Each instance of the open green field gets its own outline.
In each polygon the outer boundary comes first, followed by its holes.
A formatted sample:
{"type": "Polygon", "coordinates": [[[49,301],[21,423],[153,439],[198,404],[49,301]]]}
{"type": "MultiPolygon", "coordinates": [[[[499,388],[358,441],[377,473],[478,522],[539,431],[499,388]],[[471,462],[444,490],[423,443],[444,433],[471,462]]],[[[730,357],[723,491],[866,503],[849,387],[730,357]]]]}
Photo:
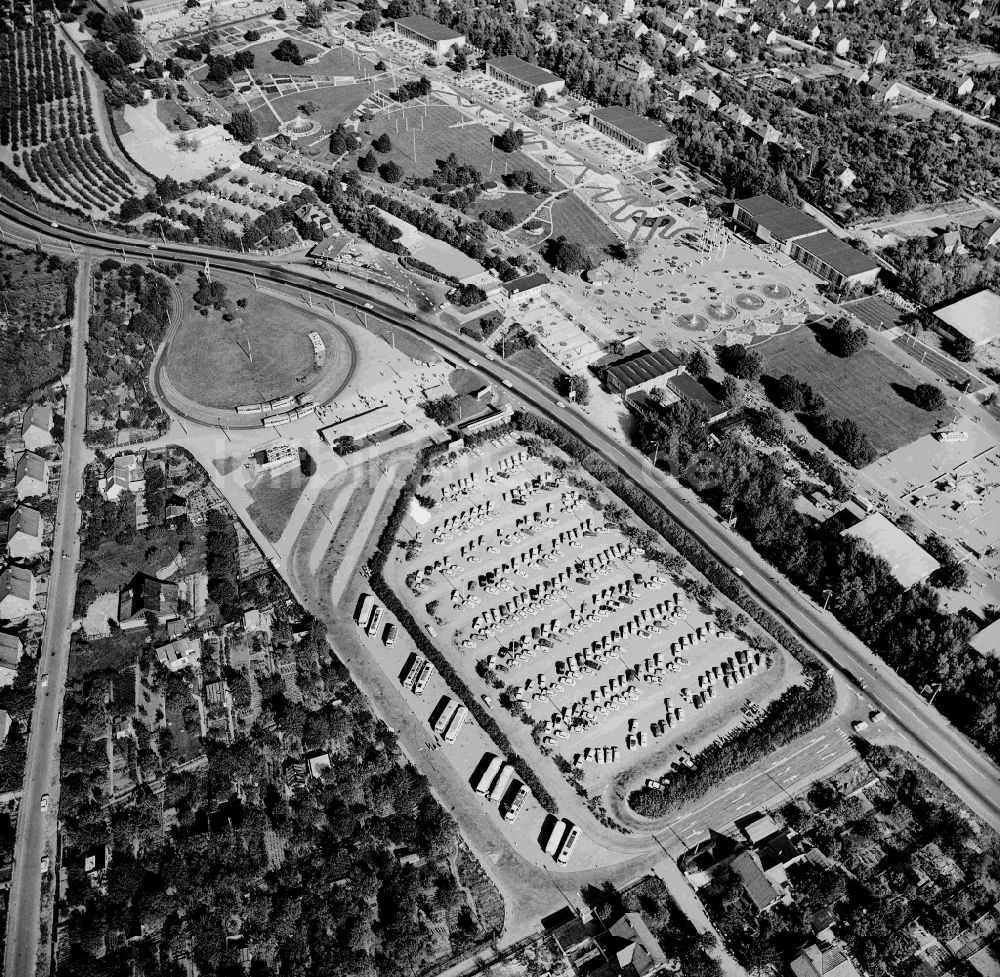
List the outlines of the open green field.
{"type": "Polygon", "coordinates": [[[825,351],[812,328],[804,327],[776,336],[754,347],[763,357],[765,374],[775,377],[788,373],[809,384],[826,399],[830,416],[855,421],[881,453],[887,453],[933,431],[942,414],[926,412],[907,400],[907,393],[916,386],[915,378],[871,346],[847,359],[825,351]]]}
{"type": "Polygon", "coordinates": [[[471,213],[477,215],[489,210],[510,210],[519,222],[523,221],[536,210],[542,201],[537,197],[521,192],[511,192],[497,198],[488,198],[482,197],[476,201],[470,209],[471,213]]]}
{"type": "Polygon", "coordinates": [[[394,144],[391,152],[380,157],[380,161],[389,158],[394,159],[408,175],[428,176],[432,174],[438,160],[444,160],[453,151],[461,163],[477,167],[487,180],[491,177],[499,180],[506,170],[523,169],[532,171],[538,180],[546,185],[550,183],[549,175],[522,153],[506,154],[492,148],[492,131],[477,123],[458,126],[466,118],[458,110],[439,104],[431,104],[425,112],[423,107],[408,103],[397,107],[390,115],[380,115],[361,128],[362,152],[367,152],[370,141],[387,132],[394,144]],[[413,154],[414,135],[416,139],[416,163],[413,154]]]}
{"type": "MultiPolygon", "coordinates": [[[[326,51],[318,45],[299,39],[293,39],[304,59],[320,55],[317,63],[296,65],[288,61],[282,61],[274,57],[273,52],[283,38],[273,38],[246,48],[254,55],[254,67],[248,70],[253,77],[263,79],[270,75],[290,75],[304,77],[322,76],[354,73],[354,69],[347,71],[342,69],[343,64],[352,60],[339,50],[326,51]]],[[[234,80],[241,76],[237,73],[234,80]]]]}
{"type": "Polygon", "coordinates": [[[265,401],[301,391],[317,379],[318,372],[313,363],[313,349],[307,334],[314,329],[321,334],[327,349],[327,369],[350,358],[344,337],[328,327],[324,321],[273,296],[222,280],[227,284],[234,319],[227,323],[215,309],[203,317],[191,301],[196,284],[189,274],[179,283],[184,299],[183,319],[169,344],[165,364],[170,381],[181,395],[203,406],[225,408],[265,401]],[[240,298],[248,299],[247,308],[236,308],[235,301],[240,298]]]}
{"type": "Polygon", "coordinates": [[[276,542],[280,537],[308,481],[299,466],[277,475],[262,474],[249,486],[248,491],[254,501],[247,512],[269,541],[276,542]]]}
{"type": "MultiPolygon", "coordinates": [[[[278,123],[274,112],[284,121],[294,119],[301,111],[299,107],[311,101],[321,107],[307,116],[320,123],[325,131],[331,131],[339,124],[344,123],[371,92],[366,85],[346,85],[302,91],[271,100],[270,105],[259,105],[251,112],[258,123],[262,137],[278,132],[278,123]]],[[[311,141],[321,137],[318,133],[305,141],[311,141]]]]}
{"type": "Polygon", "coordinates": [[[558,237],[562,235],[586,248],[588,255],[595,264],[608,258],[608,249],[618,242],[618,238],[607,226],[573,191],[557,199],[552,208],[553,236],[558,237]]]}

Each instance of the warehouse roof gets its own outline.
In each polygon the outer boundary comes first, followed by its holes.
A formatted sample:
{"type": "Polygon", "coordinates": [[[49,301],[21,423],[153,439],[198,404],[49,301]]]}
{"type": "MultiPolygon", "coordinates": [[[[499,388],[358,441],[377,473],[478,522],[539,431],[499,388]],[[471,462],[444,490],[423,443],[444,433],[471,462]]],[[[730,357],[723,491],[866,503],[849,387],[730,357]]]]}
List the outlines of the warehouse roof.
{"type": "Polygon", "coordinates": [[[801,211],[785,204],[768,195],[758,195],[735,202],[739,208],[751,216],[774,237],[782,241],[819,233],[825,230],[821,224],[801,211]]]}
{"type": "Polygon", "coordinates": [[[934,312],[935,316],[956,332],[969,339],[977,346],[990,342],[1000,336],[1000,295],[989,289],[982,289],[934,312]]]}
{"type": "Polygon", "coordinates": [[[559,76],[548,70],[528,62],[516,56],[504,56],[489,61],[488,65],[513,77],[527,85],[537,87],[562,80],[559,76]]]}
{"type": "Polygon", "coordinates": [[[713,419],[727,412],[726,406],[714,396],[701,381],[687,373],[682,373],[668,380],[668,384],[683,400],[699,404],[707,411],[709,418],[713,419]]]}
{"type": "Polygon", "coordinates": [[[877,269],[881,267],[877,262],[827,231],[811,236],[796,242],[797,246],[814,256],[845,277],[850,277],[877,269]]]}
{"type": "Polygon", "coordinates": [[[663,124],[631,111],[622,107],[614,106],[605,108],[599,108],[591,110],[591,116],[623,132],[640,141],[648,144],[666,139],[672,135],[669,129],[663,124]]]}
{"type": "Polygon", "coordinates": [[[642,346],[641,350],[606,367],[605,371],[608,377],[616,380],[618,385],[628,390],[647,382],[677,372],[683,365],[681,360],[667,349],[650,350],[642,346]]]}
{"type": "Polygon", "coordinates": [[[841,533],[867,542],[876,556],[880,556],[887,561],[898,582],[906,589],[925,579],[938,569],[940,564],[915,541],[880,513],[874,513],[841,533]]]}
{"type": "Polygon", "coordinates": [[[395,23],[400,24],[417,34],[429,40],[437,42],[459,39],[465,36],[423,15],[414,15],[396,19],[395,23]]]}
{"type": "Polygon", "coordinates": [[[511,295],[515,295],[542,286],[550,284],[550,279],[542,273],[537,272],[502,283],[503,289],[511,295]]]}

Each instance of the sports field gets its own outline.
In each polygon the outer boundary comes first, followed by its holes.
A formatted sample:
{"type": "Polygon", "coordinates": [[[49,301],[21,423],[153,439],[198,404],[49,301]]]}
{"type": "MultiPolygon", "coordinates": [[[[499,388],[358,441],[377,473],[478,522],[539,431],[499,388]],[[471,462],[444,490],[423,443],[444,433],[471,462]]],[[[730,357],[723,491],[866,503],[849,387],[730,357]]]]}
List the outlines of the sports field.
{"type": "Polygon", "coordinates": [[[179,285],[184,299],[184,315],[175,335],[170,338],[165,367],[171,383],[182,396],[206,407],[228,408],[266,401],[301,391],[313,385],[321,374],[314,365],[312,344],[307,334],[315,329],[321,334],[328,353],[324,371],[337,370],[350,361],[345,339],[322,320],[275,297],[251,289],[246,290],[226,282],[235,318],[229,323],[214,309],[203,317],[193,303],[194,279],[186,275],[179,285]],[[235,300],[247,298],[247,308],[236,308],[235,300]]]}
{"type": "MultiPolygon", "coordinates": [[[[325,132],[331,131],[339,124],[345,122],[371,91],[366,85],[346,85],[297,92],[272,100],[269,105],[259,105],[251,112],[258,123],[262,137],[278,132],[279,125],[274,112],[286,122],[301,114],[300,106],[312,102],[320,107],[307,114],[309,118],[319,122],[325,132]]],[[[309,142],[321,137],[318,133],[305,141],[309,142]]]]}
{"type": "Polygon", "coordinates": [[[763,356],[765,376],[778,377],[787,372],[809,385],[826,399],[830,416],[856,421],[882,455],[935,430],[941,414],[924,411],[911,403],[907,395],[919,382],[914,376],[891,361],[871,346],[849,358],[843,358],[824,350],[811,327],[803,326],[795,330],[777,335],[754,347],[763,356]]]}

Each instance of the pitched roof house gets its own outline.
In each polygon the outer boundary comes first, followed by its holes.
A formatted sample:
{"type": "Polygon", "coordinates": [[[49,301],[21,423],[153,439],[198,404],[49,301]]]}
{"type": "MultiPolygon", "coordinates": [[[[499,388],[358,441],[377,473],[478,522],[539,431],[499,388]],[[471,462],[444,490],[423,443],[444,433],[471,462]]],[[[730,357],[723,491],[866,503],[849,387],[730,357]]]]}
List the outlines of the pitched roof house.
{"type": "Polygon", "coordinates": [[[627,977],[652,977],[667,970],[668,962],[665,953],[639,913],[630,912],[624,914],[609,930],[611,949],[614,954],[619,972],[627,977]]]}
{"type": "Polygon", "coordinates": [[[54,441],[51,433],[53,424],[53,413],[51,407],[40,405],[33,405],[24,412],[21,430],[25,448],[32,451],[51,446],[54,441]]]}
{"type": "Polygon", "coordinates": [[[43,533],[43,522],[41,514],[38,510],[26,505],[19,505],[11,515],[8,521],[7,538],[7,552],[10,559],[26,559],[37,555],[42,551],[43,533]]]}
{"type": "Polygon", "coordinates": [[[151,613],[161,622],[178,614],[179,588],[177,583],[161,580],[141,572],[137,572],[127,586],[120,590],[118,608],[118,621],[121,628],[126,629],[146,626],[146,613],[151,613]]]}
{"type": "Polygon", "coordinates": [[[32,613],[35,607],[36,593],[36,581],[31,571],[26,568],[10,564],[0,574],[0,619],[17,622],[32,613]]]}
{"type": "Polygon", "coordinates": [[[47,494],[49,473],[48,463],[38,455],[30,451],[25,451],[18,459],[15,466],[15,483],[18,500],[47,494]]]}

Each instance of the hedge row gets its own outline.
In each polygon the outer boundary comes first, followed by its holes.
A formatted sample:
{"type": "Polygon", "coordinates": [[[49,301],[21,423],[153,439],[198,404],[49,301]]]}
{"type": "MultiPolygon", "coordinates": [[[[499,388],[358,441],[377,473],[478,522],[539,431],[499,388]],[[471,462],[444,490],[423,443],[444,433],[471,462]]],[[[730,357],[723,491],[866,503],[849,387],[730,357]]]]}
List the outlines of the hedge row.
{"type": "MultiPolygon", "coordinates": [[[[546,811],[557,815],[558,807],[555,800],[525,759],[515,753],[512,744],[497,722],[458,674],[444,654],[440,652],[389,585],[383,575],[385,564],[394,547],[402,524],[423,474],[432,458],[446,450],[442,445],[428,445],[418,455],[417,462],[406,481],[380,537],[375,553],[369,561],[370,573],[369,581],[375,594],[413,639],[420,654],[433,664],[450,688],[467,707],[470,713],[514,768],[518,776],[529,788],[546,811]]],[[[490,435],[495,437],[497,432],[493,430],[490,435]]]]}
{"type": "Polygon", "coordinates": [[[540,435],[560,448],[617,497],[645,523],[657,532],[726,597],[730,598],[800,662],[806,672],[807,684],[790,688],[766,710],[759,724],[745,730],[726,745],[708,747],[697,759],[698,769],[673,778],[668,791],[652,791],[645,788],[630,797],[630,804],[642,815],[637,803],[651,809],[658,805],[661,814],[672,805],[700,797],[723,779],[755,763],[765,755],[829,719],[836,701],[834,682],[818,659],[777,619],[748,595],[733,573],[718,563],[705,547],[676,522],[657,498],[596,456],[580,440],[562,428],[528,411],[517,411],[511,424],[525,433],[540,435]]]}

